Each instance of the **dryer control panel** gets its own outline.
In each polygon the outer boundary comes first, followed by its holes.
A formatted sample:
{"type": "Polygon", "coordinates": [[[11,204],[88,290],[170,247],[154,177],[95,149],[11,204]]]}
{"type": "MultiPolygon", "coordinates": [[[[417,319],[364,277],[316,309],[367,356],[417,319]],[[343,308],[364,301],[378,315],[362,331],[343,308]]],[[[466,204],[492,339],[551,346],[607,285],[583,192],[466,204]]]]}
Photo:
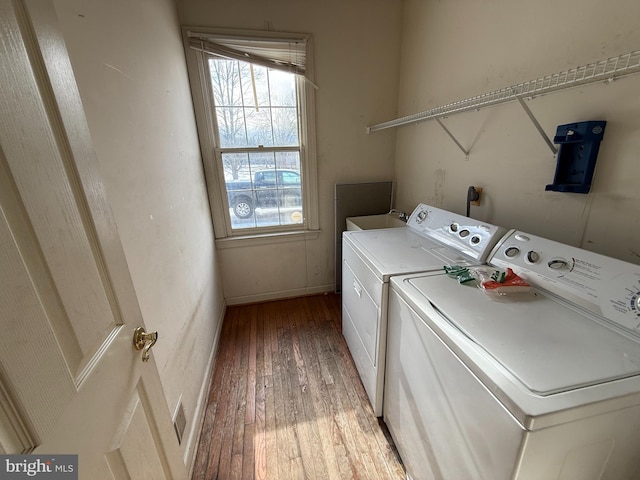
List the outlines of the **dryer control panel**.
{"type": "Polygon", "coordinates": [[[496,245],[488,260],[489,264],[503,269],[510,268],[532,285],[547,291],[554,295],[567,300],[636,334],[640,334],[640,266],[526,233],[513,230],[496,245]]]}
{"type": "Polygon", "coordinates": [[[506,232],[505,228],[497,226],[424,204],[420,204],[414,210],[407,223],[408,227],[419,234],[437,241],[460,252],[481,263],[485,262],[491,250],[498,241],[506,232]]]}

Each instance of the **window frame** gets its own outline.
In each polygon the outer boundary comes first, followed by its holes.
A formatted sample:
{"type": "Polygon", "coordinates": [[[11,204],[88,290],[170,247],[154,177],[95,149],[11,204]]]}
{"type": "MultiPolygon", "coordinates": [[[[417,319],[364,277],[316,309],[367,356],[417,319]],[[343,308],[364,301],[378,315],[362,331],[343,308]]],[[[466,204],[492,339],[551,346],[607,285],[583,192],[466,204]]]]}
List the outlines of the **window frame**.
{"type": "MultiPolygon", "coordinates": [[[[277,241],[281,236],[290,242],[292,236],[302,235],[306,238],[316,236],[319,230],[315,114],[315,86],[313,72],[313,45],[311,35],[295,33],[217,28],[183,27],[183,38],[196,120],[216,240],[231,241],[235,239],[257,238],[262,237],[269,242],[277,241]],[[270,38],[277,39],[298,39],[306,41],[306,68],[304,78],[299,75],[295,78],[298,101],[300,169],[304,218],[301,224],[236,229],[232,228],[224,176],[221,154],[228,150],[217,145],[217,129],[213,98],[209,75],[208,60],[211,55],[189,47],[189,42],[191,38],[208,35],[235,36],[260,39],[270,38]]],[[[264,147],[261,151],[269,151],[271,147],[264,147]]]]}

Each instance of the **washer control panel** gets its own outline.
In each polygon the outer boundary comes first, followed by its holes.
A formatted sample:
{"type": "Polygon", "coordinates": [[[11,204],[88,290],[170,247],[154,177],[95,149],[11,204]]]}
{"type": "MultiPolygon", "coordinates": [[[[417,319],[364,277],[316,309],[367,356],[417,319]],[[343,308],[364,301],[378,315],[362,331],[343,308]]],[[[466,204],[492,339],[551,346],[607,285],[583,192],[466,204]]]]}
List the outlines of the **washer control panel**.
{"type": "Polygon", "coordinates": [[[512,230],[496,245],[487,261],[491,265],[505,269],[510,268],[529,283],[570,301],[635,333],[640,335],[640,266],[536,236],[512,230]]]}
{"type": "Polygon", "coordinates": [[[412,213],[407,223],[408,227],[420,235],[434,239],[441,243],[462,253],[481,263],[485,261],[494,246],[502,236],[506,233],[506,229],[444,210],[421,203],[412,213]]]}

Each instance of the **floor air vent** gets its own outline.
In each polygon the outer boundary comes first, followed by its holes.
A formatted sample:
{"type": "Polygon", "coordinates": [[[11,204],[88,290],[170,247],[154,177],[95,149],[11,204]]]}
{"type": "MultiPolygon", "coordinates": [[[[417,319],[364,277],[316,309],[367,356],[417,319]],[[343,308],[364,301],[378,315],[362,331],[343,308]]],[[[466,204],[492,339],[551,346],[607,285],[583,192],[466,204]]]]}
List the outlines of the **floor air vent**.
{"type": "Polygon", "coordinates": [[[182,399],[179,400],[178,406],[175,413],[173,422],[174,428],[180,445],[182,442],[183,436],[186,426],[186,419],[182,403],[182,399]]]}

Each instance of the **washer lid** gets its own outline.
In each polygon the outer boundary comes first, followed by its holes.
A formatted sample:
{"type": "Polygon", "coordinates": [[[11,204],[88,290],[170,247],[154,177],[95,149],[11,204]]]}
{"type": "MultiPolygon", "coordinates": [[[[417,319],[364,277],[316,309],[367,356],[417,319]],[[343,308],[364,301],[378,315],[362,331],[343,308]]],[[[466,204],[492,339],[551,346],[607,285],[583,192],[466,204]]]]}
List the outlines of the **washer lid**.
{"type": "Polygon", "coordinates": [[[498,362],[532,392],[545,396],[640,374],[640,342],[628,336],[541,293],[527,294],[517,294],[503,301],[492,300],[477,287],[469,285],[459,285],[455,280],[443,275],[405,278],[400,288],[419,307],[421,302],[428,302],[440,312],[442,316],[498,362]]]}
{"type": "Polygon", "coordinates": [[[470,259],[457,251],[443,246],[439,243],[414,232],[406,227],[396,228],[344,232],[344,239],[352,244],[370,264],[380,277],[388,281],[388,276],[392,275],[431,271],[442,270],[444,265],[456,264],[465,265],[477,265],[477,262],[470,259]]]}

